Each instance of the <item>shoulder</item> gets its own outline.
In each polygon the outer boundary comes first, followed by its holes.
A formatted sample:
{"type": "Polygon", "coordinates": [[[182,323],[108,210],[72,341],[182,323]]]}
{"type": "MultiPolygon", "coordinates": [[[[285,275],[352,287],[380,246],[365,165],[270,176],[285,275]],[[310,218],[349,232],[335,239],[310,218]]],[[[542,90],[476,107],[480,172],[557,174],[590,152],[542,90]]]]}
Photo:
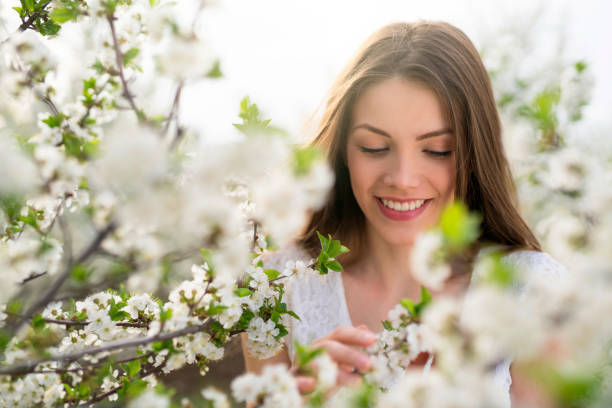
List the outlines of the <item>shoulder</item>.
{"type": "Polygon", "coordinates": [[[566,268],[560,263],[548,254],[544,252],[533,250],[517,250],[507,254],[501,258],[501,261],[514,268],[527,279],[539,277],[558,279],[563,278],[567,273],[566,268]]]}
{"type": "Polygon", "coordinates": [[[542,290],[568,282],[569,275],[565,267],[551,256],[544,252],[532,250],[516,250],[502,257],[500,261],[513,268],[516,273],[516,280],[514,286],[521,298],[534,290],[538,292],[542,290]]]}

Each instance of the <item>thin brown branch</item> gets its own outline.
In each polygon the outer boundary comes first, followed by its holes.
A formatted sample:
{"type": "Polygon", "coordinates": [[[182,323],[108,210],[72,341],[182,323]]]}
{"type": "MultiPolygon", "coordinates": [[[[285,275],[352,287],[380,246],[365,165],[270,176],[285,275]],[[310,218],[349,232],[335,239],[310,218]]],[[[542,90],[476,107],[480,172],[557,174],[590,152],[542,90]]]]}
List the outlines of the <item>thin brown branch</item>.
{"type": "Polygon", "coordinates": [[[37,273],[33,273],[29,276],[21,281],[20,284],[20,285],[24,285],[29,282],[31,281],[47,274],[47,270],[43,272],[37,273]]]}
{"type": "Polygon", "coordinates": [[[123,88],[123,92],[122,94],[127,101],[131,108],[136,114],[139,120],[143,120],[143,113],[138,109],[136,105],[132,94],[130,93],[127,81],[126,80],[123,68],[123,55],[122,55],[117,37],[114,22],[115,17],[112,15],[107,15],[107,19],[109,23],[113,42],[113,46],[115,54],[116,61],[119,72],[118,72],[121,83],[123,88]]]}
{"type": "Polygon", "coordinates": [[[23,318],[18,320],[9,327],[9,330],[16,332],[36,313],[48,304],[69,276],[74,266],[83,263],[91,256],[94,254],[108,234],[116,228],[115,224],[111,221],[103,230],[99,231],[97,235],[90,244],[74,262],[70,261],[66,263],[66,267],[58,277],[47,290],[24,314],[23,318]]]}
{"type": "MultiPolygon", "coordinates": [[[[105,360],[105,361],[94,363],[76,368],[64,369],[60,368],[56,369],[52,369],[38,370],[32,372],[32,374],[56,373],[60,374],[72,372],[86,371],[90,371],[107,364],[109,360],[105,360]]],[[[154,352],[149,352],[147,353],[111,362],[117,364],[125,363],[150,357],[150,356],[154,355],[154,352]]]]}
{"type": "Polygon", "coordinates": [[[0,367],[0,375],[19,375],[31,373],[36,366],[47,361],[74,361],[86,355],[93,355],[98,353],[135,347],[159,341],[169,340],[178,337],[203,331],[209,328],[212,322],[211,318],[207,318],[202,324],[190,326],[184,328],[173,332],[162,333],[147,337],[143,337],[113,342],[102,346],[76,351],[72,353],[52,355],[41,359],[8,366],[0,367]]]}
{"type": "MultiPolygon", "coordinates": [[[[82,404],[78,405],[78,407],[87,407],[91,406],[96,403],[101,401],[113,394],[119,391],[124,385],[120,385],[98,396],[93,398],[93,399],[82,404]]],[[[144,378],[150,375],[155,374],[161,371],[165,366],[168,360],[167,357],[159,366],[153,367],[148,370],[141,373],[140,378],[144,378]]]]}
{"type": "Polygon", "coordinates": [[[183,82],[181,80],[177,86],[171,109],[163,129],[162,134],[164,136],[166,135],[169,129],[171,123],[174,118],[177,114],[180,101],[180,98],[183,86],[183,82]]]}
{"type": "MultiPolygon", "coordinates": [[[[46,318],[42,319],[47,323],[51,323],[60,325],[71,326],[85,326],[90,324],[92,322],[86,321],[80,321],[62,320],[46,318]]],[[[148,323],[126,322],[118,322],[114,324],[119,327],[148,328],[146,329],[150,328],[148,323]]]]}
{"type": "Polygon", "coordinates": [[[58,217],[60,217],[60,213],[67,199],[73,196],[73,193],[69,192],[64,194],[64,196],[56,208],[55,214],[50,224],[47,229],[43,234],[46,235],[50,233],[58,217]]]}

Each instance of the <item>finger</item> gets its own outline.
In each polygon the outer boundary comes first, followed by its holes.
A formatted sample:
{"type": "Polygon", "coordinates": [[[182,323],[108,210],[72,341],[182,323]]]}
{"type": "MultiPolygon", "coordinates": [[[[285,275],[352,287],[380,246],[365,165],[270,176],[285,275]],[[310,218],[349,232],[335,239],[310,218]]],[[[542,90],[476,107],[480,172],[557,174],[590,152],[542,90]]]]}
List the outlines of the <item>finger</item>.
{"type": "Polygon", "coordinates": [[[343,371],[339,371],[338,374],[337,379],[337,383],[341,385],[351,385],[356,383],[362,380],[361,376],[357,374],[347,373],[343,371]]]}
{"type": "Polygon", "coordinates": [[[321,340],[317,345],[326,349],[329,355],[336,363],[351,366],[363,371],[370,369],[371,363],[369,356],[365,353],[361,352],[350,346],[334,340],[321,340]]]}
{"type": "Polygon", "coordinates": [[[297,376],[295,377],[299,392],[303,394],[311,392],[315,389],[316,385],[316,381],[313,377],[303,376],[297,376]]]}
{"type": "Polygon", "coordinates": [[[354,367],[346,364],[340,363],[338,366],[339,370],[345,371],[346,372],[351,373],[354,371],[354,367]]]}
{"type": "Polygon", "coordinates": [[[326,336],[324,338],[330,339],[344,343],[365,347],[369,346],[376,341],[376,334],[366,328],[362,329],[350,326],[340,326],[335,329],[326,336]]]}

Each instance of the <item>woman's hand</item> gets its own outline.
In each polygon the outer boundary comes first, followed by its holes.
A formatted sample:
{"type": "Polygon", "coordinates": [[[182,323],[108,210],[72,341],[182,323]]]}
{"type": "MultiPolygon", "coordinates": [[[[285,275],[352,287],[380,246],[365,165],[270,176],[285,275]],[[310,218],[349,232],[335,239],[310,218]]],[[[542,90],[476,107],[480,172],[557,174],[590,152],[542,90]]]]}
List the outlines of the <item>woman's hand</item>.
{"type": "MultiPolygon", "coordinates": [[[[360,371],[367,371],[371,366],[370,358],[367,354],[358,349],[367,347],[375,343],[376,339],[376,334],[363,325],[358,327],[346,326],[339,326],[327,335],[315,340],[310,347],[317,348],[323,348],[338,366],[338,370],[337,385],[348,385],[360,380],[362,378],[355,372],[360,371]]],[[[302,393],[307,393],[313,391],[316,386],[316,379],[310,376],[298,375],[296,377],[299,391],[302,393]]]]}

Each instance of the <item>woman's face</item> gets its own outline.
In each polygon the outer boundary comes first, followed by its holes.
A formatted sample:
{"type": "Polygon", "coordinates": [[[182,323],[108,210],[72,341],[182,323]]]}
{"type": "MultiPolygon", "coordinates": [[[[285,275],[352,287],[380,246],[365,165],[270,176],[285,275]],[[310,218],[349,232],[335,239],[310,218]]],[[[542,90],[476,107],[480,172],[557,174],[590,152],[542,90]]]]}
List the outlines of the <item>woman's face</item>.
{"type": "Polygon", "coordinates": [[[367,232],[369,236],[375,235],[393,245],[411,245],[418,233],[435,225],[443,209],[454,197],[456,171],[455,142],[453,133],[444,119],[441,107],[435,94],[422,84],[397,77],[393,77],[366,89],[354,104],[347,142],[347,159],[353,193],[366,219],[367,232]]]}

